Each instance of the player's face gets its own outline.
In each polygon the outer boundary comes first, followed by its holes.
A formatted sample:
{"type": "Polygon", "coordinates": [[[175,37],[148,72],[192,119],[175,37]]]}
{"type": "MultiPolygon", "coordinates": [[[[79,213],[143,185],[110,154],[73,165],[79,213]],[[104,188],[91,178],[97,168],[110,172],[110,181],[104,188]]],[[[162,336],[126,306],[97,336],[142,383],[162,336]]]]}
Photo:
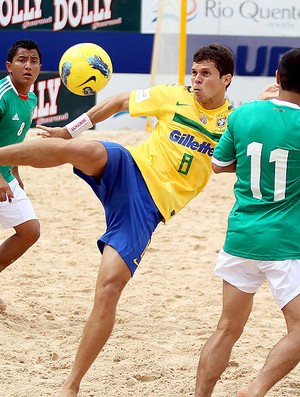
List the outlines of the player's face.
{"type": "Polygon", "coordinates": [[[11,62],[6,62],[6,67],[11,77],[11,79],[18,92],[22,94],[27,94],[29,91],[31,86],[37,78],[40,72],[41,66],[39,56],[36,49],[27,50],[29,49],[19,48],[16,54],[11,62]]]}
{"type": "Polygon", "coordinates": [[[225,96],[226,87],[231,80],[231,74],[221,76],[218,70],[213,62],[206,60],[198,63],[193,62],[191,74],[192,87],[193,87],[195,98],[204,108],[208,109],[212,109],[217,108],[223,105],[225,100],[224,98],[225,96]]]}

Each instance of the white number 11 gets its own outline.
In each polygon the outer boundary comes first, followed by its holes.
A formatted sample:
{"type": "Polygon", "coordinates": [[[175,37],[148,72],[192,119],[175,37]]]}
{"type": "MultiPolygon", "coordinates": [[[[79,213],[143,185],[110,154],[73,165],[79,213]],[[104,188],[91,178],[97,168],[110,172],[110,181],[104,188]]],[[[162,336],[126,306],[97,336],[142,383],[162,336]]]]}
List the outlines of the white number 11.
{"type": "MultiPolygon", "coordinates": [[[[270,154],[269,162],[275,162],[274,189],[274,202],[285,198],[286,186],[287,160],[288,162],[288,151],[281,149],[274,149],[270,154]]],[[[251,190],[254,198],[261,199],[262,197],[260,188],[261,170],[261,157],[263,145],[257,142],[252,142],[254,143],[249,144],[247,150],[247,156],[251,156],[251,190]]]]}

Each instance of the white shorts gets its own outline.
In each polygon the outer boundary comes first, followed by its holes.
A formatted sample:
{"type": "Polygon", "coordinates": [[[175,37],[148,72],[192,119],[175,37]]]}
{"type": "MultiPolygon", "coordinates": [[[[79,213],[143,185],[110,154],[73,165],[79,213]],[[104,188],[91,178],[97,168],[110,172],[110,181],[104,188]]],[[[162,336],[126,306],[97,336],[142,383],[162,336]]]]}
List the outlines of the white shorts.
{"type": "Polygon", "coordinates": [[[259,287],[267,280],[270,286],[273,295],[279,307],[282,308],[293,299],[300,294],[300,260],[292,259],[281,261],[265,261],[249,259],[228,254],[221,248],[215,268],[215,274],[240,290],[247,293],[256,293],[259,287]]]}
{"type": "Polygon", "coordinates": [[[3,229],[10,228],[17,226],[29,220],[38,219],[30,201],[25,192],[19,185],[19,184],[15,177],[9,184],[10,187],[14,194],[14,198],[13,198],[11,203],[7,200],[3,202],[0,202],[0,224],[3,229]]]}

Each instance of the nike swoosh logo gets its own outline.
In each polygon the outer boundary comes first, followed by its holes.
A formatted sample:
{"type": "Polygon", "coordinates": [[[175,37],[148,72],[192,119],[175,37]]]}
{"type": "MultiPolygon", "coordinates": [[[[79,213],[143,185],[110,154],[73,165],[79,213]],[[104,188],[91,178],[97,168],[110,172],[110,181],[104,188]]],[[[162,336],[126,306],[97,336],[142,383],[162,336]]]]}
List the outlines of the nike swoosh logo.
{"type": "Polygon", "coordinates": [[[96,83],[96,77],[95,76],[91,76],[91,77],[78,86],[79,87],[89,82],[90,81],[95,81],[96,83]]]}
{"type": "Polygon", "coordinates": [[[176,102],[176,106],[191,106],[189,104],[181,103],[178,101],[176,102]]]}

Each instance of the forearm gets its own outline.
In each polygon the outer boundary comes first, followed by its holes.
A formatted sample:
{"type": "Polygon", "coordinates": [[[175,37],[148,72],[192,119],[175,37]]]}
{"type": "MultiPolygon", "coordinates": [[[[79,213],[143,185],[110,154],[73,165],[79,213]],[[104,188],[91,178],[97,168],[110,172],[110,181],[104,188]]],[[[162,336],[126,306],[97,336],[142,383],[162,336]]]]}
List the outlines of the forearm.
{"type": "Polygon", "coordinates": [[[17,177],[19,176],[19,173],[18,166],[13,166],[12,170],[11,171],[14,176],[17,177]]]}
{"type": "Polygon", "coordinates": [[[108,118],[114,114],[123,111],[129,111],[129,101],[130,93],[126,92],[104,100],[94,106],[85,113],[82,114],[78,117],[63,127],[49,127],[38,125],[37,126],[39,129],[38,135],[39,135],[45,138],[55,137],[59,138],[68,139],[74,138],[90,128],[94,125],[108,118]]]}
{"type": "Polygon", "coordinates": [[[21,188],[24,189],[24,185],[21,178],[19,173],[19,169],[18,166],[14,166],[12,169],[12,173],[17,180],[21,188]]]}
{"type": "Polygon", "coordinates": [[[90,109],[86,113],[90,119],[93,125],[98,123],[121,111],[129,111],[129,97],[130,93],[123,93],[116,96],[107,99],[101,102],[90,109]]]}
{"type": "Polygon", "coordinates": [[[90,109],[85,113],[84,113],[76,119],[66,125],[65,128],[72,137],[76,137],[93,126],[93,125],[98,123],[121,111],[129,110],[129,99],[130,93],[123,93],[116,96],[107,99],[101,102],[90,109]]]}

